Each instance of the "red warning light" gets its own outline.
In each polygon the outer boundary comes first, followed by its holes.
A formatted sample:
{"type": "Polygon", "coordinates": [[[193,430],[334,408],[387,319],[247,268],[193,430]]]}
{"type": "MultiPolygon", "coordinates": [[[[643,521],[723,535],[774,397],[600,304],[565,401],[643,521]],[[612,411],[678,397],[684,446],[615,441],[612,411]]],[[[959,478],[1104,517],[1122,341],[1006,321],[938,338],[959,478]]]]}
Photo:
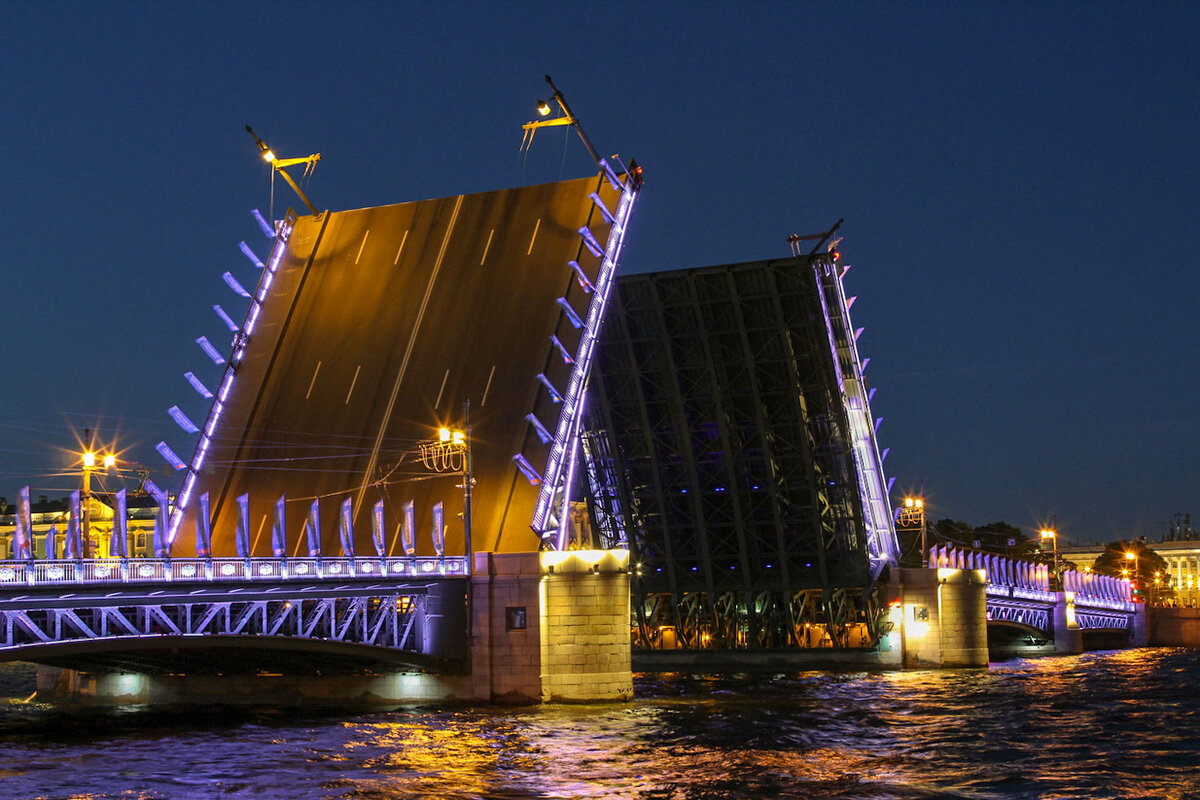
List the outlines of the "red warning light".
{"type": "Polygon", "coordinates": [[[637,186],[641,186],[643,181],[643,167],[634,160],[630,160],[630,174],[634,182],[637,186]]]}

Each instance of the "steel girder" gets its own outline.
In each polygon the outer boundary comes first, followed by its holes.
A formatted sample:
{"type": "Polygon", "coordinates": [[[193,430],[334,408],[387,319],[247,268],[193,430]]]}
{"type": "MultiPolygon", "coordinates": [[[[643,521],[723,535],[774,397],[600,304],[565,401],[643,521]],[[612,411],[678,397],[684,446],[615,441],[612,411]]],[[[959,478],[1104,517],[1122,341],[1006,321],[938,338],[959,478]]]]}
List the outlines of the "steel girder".
{"type": "Polygon", "coordinates": [[[663,593],[653,594],[634,592],[634,646],[646,649],[782,649],[826,646],[840,648],[854,645],[850,632],[856,627],[865,632],[865,640],[875,642],[891,628],[876,592],[852,588],[832,589],[827,595],[823,590],[738,592],[726,592],[711,598],[702,592],[688,593],[679,598],[663,593]]]}
{"type": "Polygon", "coordinates": [[[387,595],[371,597],[215,601],[209,600],[187,603],[124,605],[119,606],[77,605],[65,598],[60,607],[0,610],[0,651],[19,648],[36,661],[35,646],[77,641],[170,636],[232,636],[289,637],[376,646],[420,652],[419,627],[413,623],[423,617],[424,596],[387,595]]]}

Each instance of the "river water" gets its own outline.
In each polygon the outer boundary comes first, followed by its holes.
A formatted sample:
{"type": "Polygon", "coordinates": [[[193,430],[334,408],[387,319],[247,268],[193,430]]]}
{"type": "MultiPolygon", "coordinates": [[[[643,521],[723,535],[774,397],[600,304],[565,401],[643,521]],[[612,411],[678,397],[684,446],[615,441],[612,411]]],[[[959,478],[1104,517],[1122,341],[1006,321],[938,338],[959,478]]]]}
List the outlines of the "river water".
{"type": "Polygon", "coordinates": [[[767,676],[640,676],[634,702],[610,706],[552,706],[528,709],[409,708],[390,712],[309,714],[217,709],[182,711],[127,709],[71,714],[29,701],[29,668],[12,664],[0,673],[0,692],[12,695],[0,709],[0,798],[123,798],[187,800],[194,798],[498,798],[639,798],[661,800],[780,798],[1200,798],[1200,652],[1175,649],[1143,649],[996,663],[986,670],[843,673],[808,672],[767,676]]]}

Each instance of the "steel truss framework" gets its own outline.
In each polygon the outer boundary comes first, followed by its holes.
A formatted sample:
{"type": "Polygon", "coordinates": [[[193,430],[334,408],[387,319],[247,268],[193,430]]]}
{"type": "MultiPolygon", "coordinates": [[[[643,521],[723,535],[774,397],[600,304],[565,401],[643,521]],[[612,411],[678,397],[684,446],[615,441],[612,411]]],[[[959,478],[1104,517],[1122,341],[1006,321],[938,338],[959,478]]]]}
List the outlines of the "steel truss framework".
{"type": "MultiPolygon", "coordinates": [[[[806,631],[821,625],[833,647],[852,643],[851,628],[859,628],[855,644],[876,641],[887,625],[872,588],[879,570],[896,550],[889,516],[878,530],[868,524],[863,472],[868,467],[878,473],[878,456],[867,466],[857,451],[844,374],[862,382],[840,288],[840,268],[829,254],[817,256],[621,277],[597,362],[585,455],[592,486],[615,487],[591,494],[602,546],[620,545],[626,535],[633,565],[635,646],[695,648],[775,648],[814,645],[806,631]]],[[[866,410],[865,393],[856,407],[866,410]]]]}
{"type": "MultiPolygon", "coordinates": [[[[995,622],[1008,622],[1024,625],[1048,634],[1053,634],[1052,610],[1054,601],[1045,602],[1029,599],[999,597],[989,591],[986,604],[988,620],[995,622]]],[[[1080,603],[1077,598],[1075,609],[1075,619],[1079,629],[1086,631],[1100,630],[1117,631],[1129,630],[1132,623],[1132,612],[1106,608],[1093,607],[1080,603]]]]}
{"type": "Polygon", "coordinates": [[[255,580],[223,580],[213,577],[195,582],[131,581],[103,584],[75,582],[69,587],[60,581],[0,585],[0,660],[25,660],[96,671],[143,663],[135,672],[241,671],[280,668],[295,671],[325,668],[342,672],[400,665],[443,672],[461,672],[466,645],[465,618],[466,577],[435,575],[390,579],[382,575],[296,576],[267,577],[254,570],[255,580]],[[232,649],[240,653],[231,664],[222,662],[232,649]]]}
{"type": "Polygon", "coordinates": [[[986,610],[989,621],[1000,621],[1024,625],[1046,633],[1052,633],[1050,606],[1044,604],[1031,602],[1007,602],[988,596],[986,610]]]}
{"type": "Polygon", "coordinates": [[[159,636],[283,636],[370,645],[419,652],[419,643],[414,625],[424,604],[424,596],[394,594],[368,597],[235,601],[206,601],[190,603],[103,606],[70,604],[65,607],[22,610],[0,610],[0,649],[83,640],[97,640],[159,636]]]}
{"type": "Polygon", "coordinates": [[[1077,605],[1075,613],[1076,621],[1081,630],[1127,630],[1131,628],[1133,615],[1108,609],[1090,608],[1082,608],[1077,605]]]}

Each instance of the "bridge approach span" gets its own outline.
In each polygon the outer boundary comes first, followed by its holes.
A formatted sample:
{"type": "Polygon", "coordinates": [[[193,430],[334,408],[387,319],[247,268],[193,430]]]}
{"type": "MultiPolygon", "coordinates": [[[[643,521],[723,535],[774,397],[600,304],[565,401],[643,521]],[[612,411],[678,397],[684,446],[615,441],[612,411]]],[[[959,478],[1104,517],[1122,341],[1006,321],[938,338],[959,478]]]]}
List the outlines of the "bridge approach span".
{"type": "Polygon", "coordinates": [[[45,571],[62,577],[40,580],[32,567],[17,580],[0,581],[0,661],[22,660],[93,672],[221,674],[344,674],[409,668],[454,675],[466,670],[466,559],[331,559],[317,563],[262,559],[237,560],[237,575],[221,575],[233,560],[218,560],[213,564],[151,560],[128,563],[65,562],[45,571]],[[139,572],[192,573],[192,577],[176,580],[137,576],[139,572]],[[91,574],[107,566],[106,580],[76,580],[75,569],[91,574]]]}
{"type": "Polygon", "coordinates": [[[930,550],[930,564],[936,568],[984,570],[987,574],[986,605],[989,625],[1004,625],[1054,637],[1056,626],[1069,626],[1082,632],[1132,632],[1138,605],[1132,602],[1131,583],[1126,580],[1068,569],[1062,576],[1062,591],[1052,591],[1049,565],[978,551],[960,549],[950,545],[939,545],[930,550]],[[1056,620],[1056,607],[1063,606],[1061,620],[1056,620]]]}

